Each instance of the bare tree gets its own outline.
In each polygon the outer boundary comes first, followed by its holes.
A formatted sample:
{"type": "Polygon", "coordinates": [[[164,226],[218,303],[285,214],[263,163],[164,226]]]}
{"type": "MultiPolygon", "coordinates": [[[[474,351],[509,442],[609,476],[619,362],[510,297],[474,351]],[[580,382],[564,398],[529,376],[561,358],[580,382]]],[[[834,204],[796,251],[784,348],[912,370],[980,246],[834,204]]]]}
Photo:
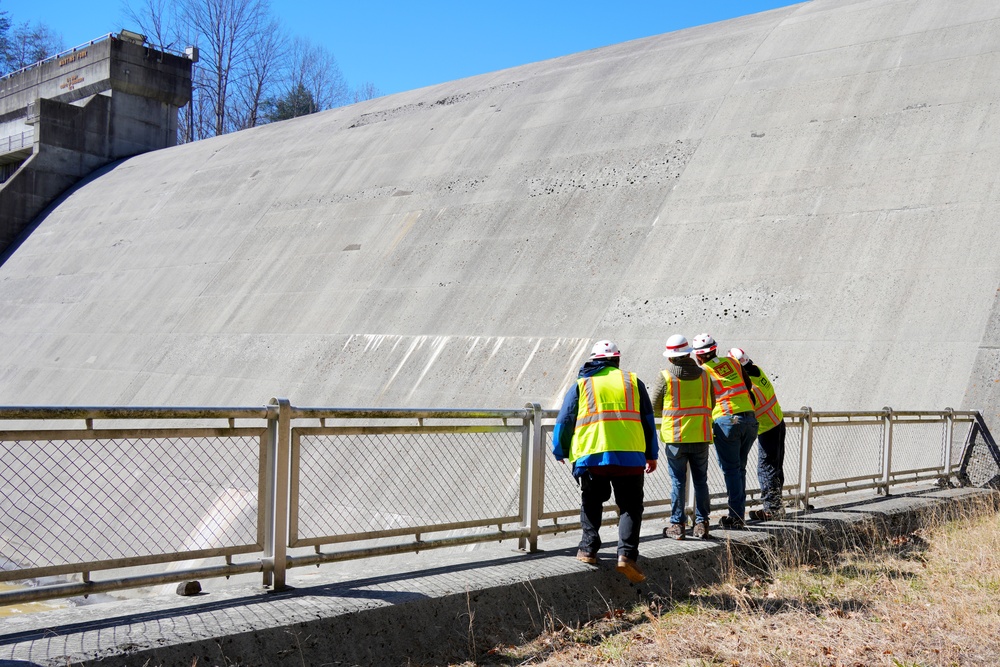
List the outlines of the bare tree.
{"type": "Polygon", "coordinates": [[[251,44],[244,71],[235,86],[235,94],[228,114],[232,128],[236,130],[254,127],[261,122],[265,100],[274,94],[276,86],[280,79],[286,40],[280,25],[276,19],[271,19],[263,29],[257,32],[251,44]]]}
{"type": "Polygon", "coordinates": [[[127,20],[144,34],[149,42],[161,50],[176,48],[179,41],[178,18],[175,3],[165,0],[124,0],[122,7],[122,11],[127,20]]]}
{"type": "Polygon", "coordinates": [[[5,71],[13,71],[35,63],[57,53],[64,48],[62,38],[47,25],[37,22],[32,24],[27,21],[13,26],[13,30],[6,36],[3,57],[5,71]]]}
{"type": "Polygon", "coordinates": [[[361,84],[355,88],[352,94],[352,100],[355,103],[372,99],[382,96],[381,91],[370,81],[361,84]]]}
{"type": "Polygon", "coordinates": [[[301,38],[294,43],[289,55],[290,62],[286,85],[286,92],[294,91],[302,87],[309,92],[316,106],[311,112],[325,110],[345,104],[349,99],[349,91],[347,83],[333,55],[325,48],[301,38]]]}
{"type": "Polygon", "coordinates": [[[182,7],[185,21],[200,43],[200,85],[213,116],[213,131],[217,136],[227,131],[226,119],[231,85],[239,76],[241,69],[248,59],[254,39],[268,23],[269,7],[266,0],[183,0],[182,7]]]}

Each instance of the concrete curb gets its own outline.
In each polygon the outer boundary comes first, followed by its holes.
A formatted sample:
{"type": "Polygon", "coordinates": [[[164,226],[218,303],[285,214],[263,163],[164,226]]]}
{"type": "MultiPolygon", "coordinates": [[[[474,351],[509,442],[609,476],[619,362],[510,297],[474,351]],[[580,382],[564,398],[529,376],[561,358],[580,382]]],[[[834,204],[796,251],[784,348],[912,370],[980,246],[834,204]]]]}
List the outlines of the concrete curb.
{"type": "Polygon", "coordinates": [[[35,615],[18,619],[18,631],[0,635],[0,665],[190,666],[196,656],[198,665],[271,665],[289,661],[331,665],[440,663],[473,660],[494,646],[521,642],[547,629],[583,623],[612,609],[684,595],[693,587],[720,580],[726,561],[763,565],[779,548],[801,549],[805,557],[910,532],[936,518],[950,518],[1000,508],[1000,492],[979,489],[948,489],[868,500],[790,516],[781,521],[751,524],[747,531],[714,531],[715,539],[675,541],[649,535],[643,539],[641,563],[649,579],[641,585],[632,585],[614,570],[614,548],[602,550],[597,568],[575,561],[571,536],[547,543],[548,550],[535,554],[503,553],[487,559],[446,564],[439,567],[267,594],[243,589],[186,598],[172,597],[104,605],[35,615]]]}

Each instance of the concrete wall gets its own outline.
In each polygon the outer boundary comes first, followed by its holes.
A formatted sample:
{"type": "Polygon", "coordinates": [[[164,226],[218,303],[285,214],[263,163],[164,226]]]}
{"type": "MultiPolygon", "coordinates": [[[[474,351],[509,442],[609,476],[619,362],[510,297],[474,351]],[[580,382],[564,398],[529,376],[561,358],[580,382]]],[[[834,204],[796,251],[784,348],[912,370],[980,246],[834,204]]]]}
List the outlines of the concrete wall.
{"type": "Polygon", "coordinates": [[[712,332],[723,347],[742,346],[770,374],[784,406],[823,409],[982,407],[995,422],[1000,228],[996,223],[1000,72],[1000,6],[991,0],[814,0],[808,3],[457,81],[129,159],[66,197],[0,269],[2,325],[7,343],[0,357],[0,402],[11,403],[138,404],[259,404],[278,394],[304,405],[513,406],[532,399],[554,407],[595,339],[616,339],[630,368],[652,383],[669,334],[712,332]]]}
{"type": "Polygon", "coordinates": [[[84,176],[117,159],[177,144],[177,109],[191,99],[191,62],[183,57],[109,38],[0,80],[0,140],[32,126],[34,130],[33,157],[0,183],[0,253],[7,249],[55,199],[84,176]]]}

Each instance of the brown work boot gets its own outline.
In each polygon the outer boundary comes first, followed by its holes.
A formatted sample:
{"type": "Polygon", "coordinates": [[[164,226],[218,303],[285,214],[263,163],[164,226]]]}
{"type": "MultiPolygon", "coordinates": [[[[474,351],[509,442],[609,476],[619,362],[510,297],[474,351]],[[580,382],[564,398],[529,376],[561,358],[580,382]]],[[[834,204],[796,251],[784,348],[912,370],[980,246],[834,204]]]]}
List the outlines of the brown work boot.
{"type": "Polygon", "coordinates": [[[642,571],[637,565],[635,561],[623,556],[619,556],[616,569],[625,576],[633,583],[640,583],[645,581],[646,577],[642,571]]]}
{"type": "Polygon", "coordinates": [[[701,539],[710,539],[709,524],[706,520],[705,522],[700,522],[695,524],[693,528],[693,537],[701,539]]]}
{"type": "Polygon", "coordinates": [[[671,523],[663,529],[663,537],[679,540],[684,540],[686,531],[683,523],[671,523]]]}
{"type": "Polygon", "coordinates": [[[592,554],[587,552],[583,550],[578,550],[576,557],[577,560],[590,565],[598,565],[598,560],[596,554],[592,554]]]}

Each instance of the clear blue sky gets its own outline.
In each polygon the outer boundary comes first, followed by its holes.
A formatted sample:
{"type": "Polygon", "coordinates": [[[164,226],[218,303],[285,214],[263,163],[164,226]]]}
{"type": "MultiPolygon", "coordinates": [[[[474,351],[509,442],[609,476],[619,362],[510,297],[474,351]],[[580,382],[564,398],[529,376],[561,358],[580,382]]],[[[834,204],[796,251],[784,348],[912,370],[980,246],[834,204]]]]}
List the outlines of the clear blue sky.
{"type": "MultiPolygon", "coordinates": [[[[794,4],[788,0],[644,0],[615,2],[584,0],[515,0],[493,1],[397,0],[272,0],[272,10],[291,34],[306,37],[327,47],[334,55],[351,87],[370,80],[382,93],[389,94],[708,23],[794,4]]],[[[16,22],[42,21],[62,35],[66,47],[71,47],[126,26],[120,0],[0,0],[0,9],[16,22]]]]}

